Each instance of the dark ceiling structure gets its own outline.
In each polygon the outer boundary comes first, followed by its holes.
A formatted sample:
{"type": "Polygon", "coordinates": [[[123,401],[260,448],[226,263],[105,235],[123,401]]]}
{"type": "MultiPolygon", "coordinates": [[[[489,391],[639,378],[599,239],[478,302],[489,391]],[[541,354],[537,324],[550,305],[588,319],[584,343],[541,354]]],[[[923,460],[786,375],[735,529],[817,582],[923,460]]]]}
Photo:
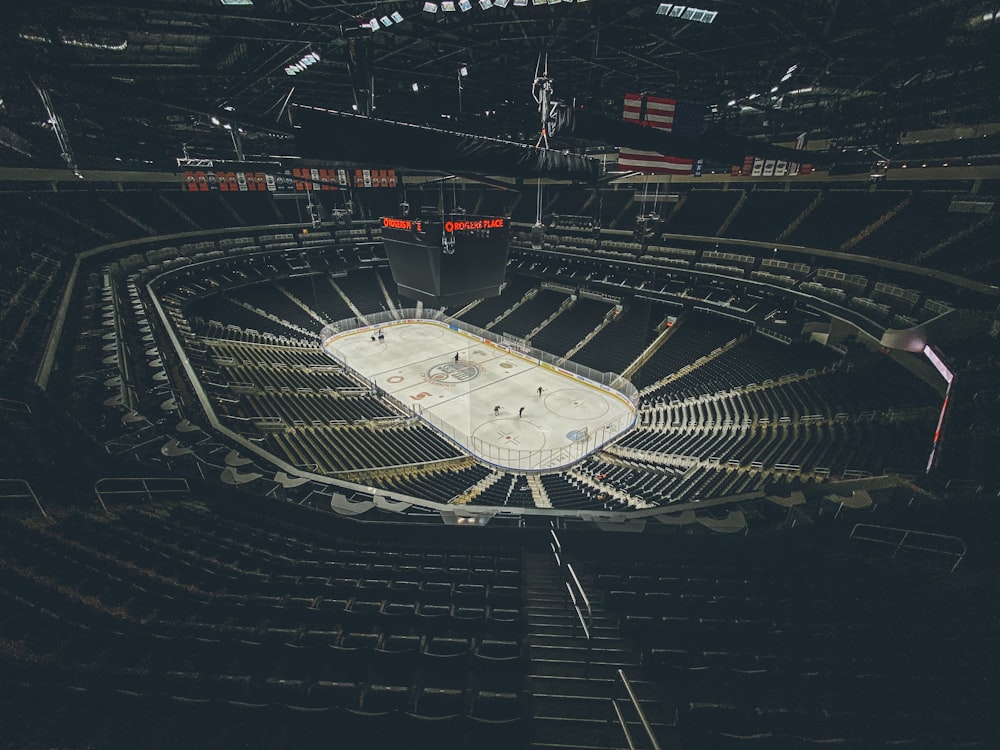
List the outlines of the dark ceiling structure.
{"type": "MultiPolygon", "coordinates": [[[[250,159],[291,153],[288,103],[351,112],[358,95],[358,59],[370,73],[375,117],[522,142],[535,142],[537,115],[530,90],[539,54],[547,53],[557,99],[596,114],[620,117],[624,92],[647,92],[705,103],[711,127],[743,137],[786,143],[802,133],[872,146],[892,145],[901,131],[996,120],[1000,109],[1000,23],[995,2],[959,0],[701,0],[695,8],[642,0],[589,0],[582,2],[459,0],[455,9],[422,0],[383,2],[345,0],[223,0],[123,0],[119,2],[40,0],[6,6],[0,40],[0,166],[59,166],[61,150],[38,89],[47,92],[83,168],[124,164],[166,167],[181,155],[232,158],[238,146],[250,159]]],[[[558,145],[582,149],[584,142],[558,145]]]]}

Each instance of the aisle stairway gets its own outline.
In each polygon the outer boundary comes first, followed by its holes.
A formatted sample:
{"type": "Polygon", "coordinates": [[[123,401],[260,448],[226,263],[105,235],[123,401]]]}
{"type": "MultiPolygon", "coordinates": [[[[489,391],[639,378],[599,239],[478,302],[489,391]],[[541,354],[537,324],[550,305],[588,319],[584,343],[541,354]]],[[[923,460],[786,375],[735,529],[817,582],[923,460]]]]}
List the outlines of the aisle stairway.
{"type": "MultiPolygon", "coordinates": [[[[526,553],[523,559],[523,587],[526,598],[526,631],[525,642],[528,658],[527,691],[530,697],[532,734],[529,747],[552,750],[590,750],[628,747],[610,699],[625,696],[618,674],[618,669],[624,669],[659,738],[667,737],[670,729],[657,720],[664,714],[661,701],[652,698],[653,685],[639,679],[637,657],[627,642],[621,638],[616,617],[606,612],[591,581],[581,577],[581,583],[591,600],[593,615],[590,641],[585,637],[580,621],[569,600],[563,576],[565,569],[557,567],[552,553],[526,553]]],[[[625,713],[633,737],[645,739],[642,728],[629,705],[625,713]]]]}

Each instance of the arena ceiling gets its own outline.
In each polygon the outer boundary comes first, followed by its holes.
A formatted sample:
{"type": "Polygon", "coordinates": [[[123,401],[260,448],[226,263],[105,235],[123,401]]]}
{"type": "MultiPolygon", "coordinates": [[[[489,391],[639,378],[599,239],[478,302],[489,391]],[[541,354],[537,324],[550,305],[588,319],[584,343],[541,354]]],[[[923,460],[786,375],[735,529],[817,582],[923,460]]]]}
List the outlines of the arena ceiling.
{"type": "Polygon", "coordinates": [[[249,156],[288,153],[287,121],[279,116],[286,102],[349,111],[356,98],[347,58],[370,49],[377,116],[533,142],[531,84],[539,54],[547,52],[557,99],[619,117],[625,91],[658,93],[706,103],[713,118],[733,133],[778,142],[807,131],[812,138],[831,137],[871,145],[894,142],[900,131],[955,123],[973,124],[997,119],[1000,99],[997,3],[962,0],[702,0],[695,8],[718,13],[711,24],[657,13],[658,0],[590,0],[586,2],[510,1],[503,7],[473,0],[469,11],[426,13],[423,0],[252,0],[253,4],[231,5],[234,0],[123,0],[119,2],[36,0],[6,6],[0,48],[0,165],[49,166],[61,153],[37,88],[47,91],[83,168],[125,163],[168,166],[187,146],[191,156],[232,156],[232,134],[211,120],[231,118],[249,156]],[[373,32],[361,25],[397,12],[402,20],[373,32]],[[319,59],[294,76],[285,69],[313,53],[319,59]]]}

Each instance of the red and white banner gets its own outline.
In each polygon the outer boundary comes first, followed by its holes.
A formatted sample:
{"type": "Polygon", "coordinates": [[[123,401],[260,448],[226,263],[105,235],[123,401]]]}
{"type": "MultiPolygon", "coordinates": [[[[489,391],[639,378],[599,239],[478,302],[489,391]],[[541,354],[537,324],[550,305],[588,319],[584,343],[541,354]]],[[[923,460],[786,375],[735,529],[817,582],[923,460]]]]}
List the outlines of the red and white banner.
{"type": "MultiPolygon", "coordinates": [[[[626,93],[624,100],[623,120],[643,126],[686,135],[690,133],[678,133],[678,125],[691,126],[680,129],[696,133],[702,126],[702,106],[686,104],[674,99],[641,94],[626,93]]],[[[667,155],[657,152],[623,148],[619,152],[618,169],[623,170],[639,171],[654,174],[691,174],[695,160],[667,155]]]]}
{"type": "Polygon", "coordinates": [[[621,149],[619,156],[618,167],[622,170],[628,170],[652,173],[670,173],[691,174],[693,167],[693,160],[667,156],[657,152],[653,152],[621,149]]]}

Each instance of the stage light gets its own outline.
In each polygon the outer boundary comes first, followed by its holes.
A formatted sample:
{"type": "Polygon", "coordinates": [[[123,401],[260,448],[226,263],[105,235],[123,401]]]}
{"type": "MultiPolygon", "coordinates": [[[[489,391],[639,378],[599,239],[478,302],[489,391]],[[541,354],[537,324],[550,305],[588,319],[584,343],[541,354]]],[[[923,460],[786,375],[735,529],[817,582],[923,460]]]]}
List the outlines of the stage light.
{"type": "Polygon", "coordinates": [[[494,5],[500,8],[506,8],[509,4],[510,0],[494,0],[494,5]]]}
{"type": "Polygon", "coordinates": [[[528,0],[513,0],[513,3],[515,7],[526,7],[528,4],[528,0]]]}
{"type": "Polygon", "coordinates": [[[221,122],[218,117],[214,116],[213,115],[210,119],[210,120],[212,124],[217,126],[221,124],[221,122]]]}
{"type": "Polygon", "coordinates": [[[393,24],[392,20],[389,16],[385,15],[380,18],[381,23],[383,27],[387,28],[393,24]]]}
{"type": "Polygon", "coordinates": [[[425,2],[423,6],[423,11],[425,12],[434,14],[438,12],[438,5],[433,2],[425,2]]]}
{"type": "Polygon", "coordinates": [[[447,12],[456,12],[456,7],[454,0],[444,0],[441,3],[441,10],[447,12]]]}
{"type": "Polygon", "coordinates": [[[369,29],[374,32],[380,29],[380,26],[377,18],[371,18],[368,25],[369,29]]]}
{"type": "Polygon", "coordinates": [[[547,2],[547,0],[532,0],[532,4],[536,6],[545,5],[547,2]]]}
{"type": "Polygon", "coordinates": [[[411,89],[414,93],[419,91],[419,85],[416,81],[411,84],[411,89]]]}
{"type": "Polygon", "coordinates": [[[492,0],[479,0],[479,5],[483,10],[487,10],[493,6],[492,0]]]}
{"type": "Polygon", "coordinates": [[[468,70],[467,66],[463,65],[459,68],[459,76],[464,77],[468,76],[468,70]]]}
{"type": "Polygon", "coordinates": [[[470,0],[459,0],[458,6],[463,12],[467,12],[471,10],[472,6],[470,0]]]}
{"type": "Polygon", "coordinates": [[[395,11],[390,14],[391,19],[396,23],[400,23],[404,20],[402,16],[399,11],[395,11]]]}

